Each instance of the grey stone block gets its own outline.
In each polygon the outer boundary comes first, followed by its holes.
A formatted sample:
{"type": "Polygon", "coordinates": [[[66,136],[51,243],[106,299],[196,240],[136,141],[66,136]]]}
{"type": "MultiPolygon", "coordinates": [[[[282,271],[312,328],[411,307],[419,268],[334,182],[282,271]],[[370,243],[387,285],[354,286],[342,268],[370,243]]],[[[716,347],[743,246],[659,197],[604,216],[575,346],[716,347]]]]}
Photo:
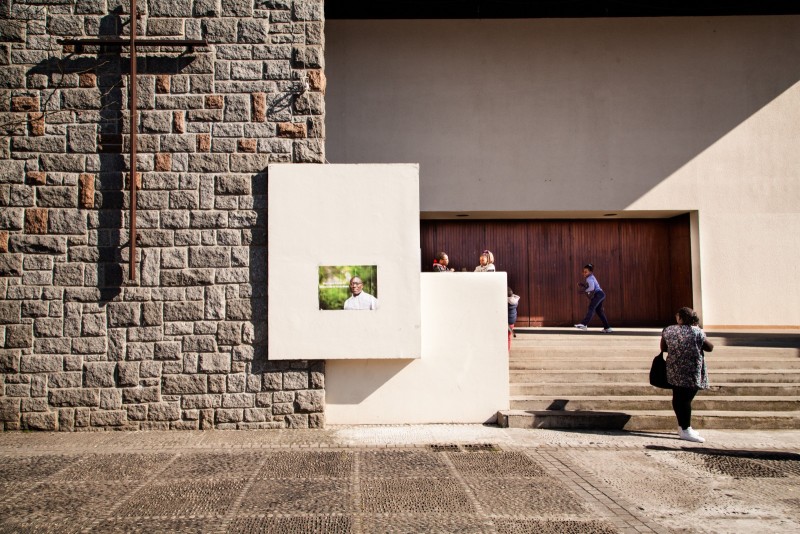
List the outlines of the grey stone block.
{"type": "Polygon", "coordinates": [[[266,19],[243,19],[245,20],[240,20],[238,28],[238,42],[243,43],[260,44],[268,42],[269,28],[266,19]]]}
{"type": "Polygon", "coordinates": [[[25,349],[33,346],[33,330],[30,325],[25,324],[7,325],[6,328],[6,339],[5,348],[10,349],[25,349]]]}
{"type": "Polygon", "coordinates": [[[289,371],[283,374],[283,389],[288,390],[304,390],[309,387],[308,380],[308,373],[305,372],[289,371]]]}
{"type": "Polygon", "coordinates": [[[172,111],[148,111],[141,114],[141,127],[143,133],[170,133],[172,129],[172,111]]]}
{"type": "Polygon", "coordinates": [[[230,154],[230,171],[238,173],[260,173],[265,171],[270,161],[270,154],[230,154]]]}
{"type": "Polygon", "coordinates": [[[84,387],[91,388],[109,388],[115,386],[115,377],[116,363],[112,362],[88,362],[84,364],[84,387]]]}
{"type": "Polygon", "coordinates": [[[56,207],[73,208],[77,207],[78,197],[78,192],[76,187],[49,186],[47,187],[41,187],[37,188],[37,205],[41,207],[56,207]]]}
{"type": "Polygon", "coordinates": [[[309,428],[309,420],[308,415],[304,414],[290,414],[285,416],[285,422],[287,428],[295,429],[300,428],[309,428]]]}
{"type": "Polygon", "coordinates": [[[159,388],[158,386],[140,387],[127,387],[122,389],[122,404],[146,404],[160,402],[161,400],[159,388]]]}
{"type": "Polygon", "coordinates": [[[22,254],[0,254],[0,276],[20,276],[22,273],[22,254]]]}
{"type": "Polygon", "coordinates": [[[189,172],[208,173],[228,172],[228,164],[229,158],[227,154],[189,154],[189,172]]]}
{"type": "Polygon", "coordinates": [[[158,361],[142,361],[140,364],[140,378],[144,379],[151,378],[160,378],[162,374],[162,362],[158,361]]]}
{"type": "Polygon", "coordinates": [[[218,286],[210,286],[205,289],[204,319],[210,319],[215,320],[223,319],[225,315],[225,289],[218,286]]]}
{"type": "Polygon", "coordinates": [[[55,285],[62,286],[82,286],[84,279],[84,265],[80,263],[68,263],[55,265],[53,270],[54,276],[53,281],[55,285]]]}
{"type": "Polygon", "coordinates": [[[181,269],[187,267],[188,263],[187,254],[187,250],[184,248],[171,248],[169,249],[162,250],[161,257],[161,267],[167,269],[181,269]]]}
{"type": "Polygon", "coordinates": [[[0,184],[20,184],[24,183],[25,177],[25,166],[24,161],[2,159],[4,160],[0,160],[0,184]]]}
{"type": "Polygon", "coordinates": [[[83,17],[72,15],[52,15],[47,18],[47,30],[49,35],[69,36],[82,35],[83,31],[84,20],[83,17]]]}
{"type": "Polygon", "coordinates": [[[227,393],[241,393],[245,391],[246,379],[246,374],[239,372],[235,372],[232,368],[232,373],[227,375],[227,393]]]}
{"type": "Polygon", "coordinates": [[[97,427],[120,426],[124,425],[127,421],[127,416],[128,412],[125,410],[118,410],[110,411],[102,410],[100,411],[93,411],[90,415],[90,426],[97,427]]]}
{"type": "Polygon", "coordinates": [[[195,17],[218,17],[221,13],[220,0],[195,0],[194,3],[193,13],[195,17]]]}
{"type": "MultiPolygon", "coordinates": [[[[257,226],[259,222],[259,212],[252,210],[242,210],[231,212],[229,216],[229,226],[232,228],[251,228],[257,226]]],[[[261,220],[264,220],[263,216],[261,220]]]]}
{"type": "Polygon", "coordinates": [[[106,335],[106,319],[104,314],[86,314],[88,315],[83,315],[82,320],[81,332],[83,336],[95,337],[104,336],[106,335]]]}
{"type": "Polygon", "coordinates": [[[277,391],[282,389],[283,385],[283,374],[279,372],[267,372],[262,374],[262,391],[277,391]]]}
{"type": "Polygon", "coordinates": [[[140,313],[141,307],[139,303],[120,303],[112,302],[107,306],[108,323],[109,327],[117,327],[138,326],[140,323],[140,313]]]}
{"type": "Polygon", "coordinates": [[[67,128],[67,146],[70,152],[75,153],[95,153],[97,150],[97,127],[94,125],[72,125],[67,128]]]}
{"type": "Polygon", "coordinates": [[[163,316],[165,321],[187,321],[202,320],[204,315],[204,304],[201,300],[194,302],[170,302],[164,303],[164,307],[163,316]]]}
{"type": "Polygon", "coordinates": [[[248,176],[234,175],[221,175],[216,177],[215,182],[215,193],[221,195],[247,195],[251,194],[251,188],[250,184],[252,179],[248,176]]]}
{"type": "Polygon", "coordinates": [[[51,406],[58,407],[95,407],[99,406],[99,390],[95,389],[80,389],[59,389],[48,391],[48,401],[51,406]]]}
{"type": "Polygon", "coordinates": [[[193,1],[195,0],[171,0],[167,2],[161,1],[152,1],[148,2],[149,11],[149,15],[153,17],[191,17],[193,13],[192,9],[193,1]]]}
{"type": "Polygon", "coordinates": [[[160,276],[162,286],[170,287],[177,286],[185,287],[186,286],[205,286],[214,284],[214,271],[211,269],[185,269],[187,270],[163,271],[160,276]]]}
{"type": "Polygon", "coordinates": [[[213,229],[226,228],[228,225],[228,213],[223,211],[192,211],[190,214],[190,226],[193,228],[208,228],[213,229]]]}
{"type": "Polygon", "coordinates": [[[125,359],[129,361],[143,361],[152,360],[154,357],[154,346],[150,343],[128,343],[125,347],[125,359]]]}
{"type": "Polygon", "coordinates": [[[58,412],[47,412],[45,413],[27,413],[22,415],[22,427],[29,430],[54,431],[58,429],[58,412]]]}
{"type": "Polygon", "coordinates": [[[48,387],[56,389],[65,388],[79,388],[82,384],[82,372],[65,372],[56,372],[48,374],[48,387]]]}
{"type": "Polygon", "coordinates": [[[197,268],[212,267],[230,267],[230,249],[226,247],[191,247],[189,250],[189,267],[197,268]]]}
{"type": "Polygon", "coordinates": [[[215,417],[216,423],[237,423],[243,421],[243,409],[224,409],[220,408],[220,409],[215,410],[215,417]]]}
{"type": "Polygon", "coordinates": [[[129,421],[142,421],[146,420],[147,414],[147,405],[128,405],[124,407],[127,413],[127,417],[129,421]]]}
{"type": "Polygon", "coordinates": [[[106,341],[104,337],[93,337],[91,338],[78,338],[72,340],[72,352],[78,354],[105,354],[107,349],[106,341]]]}
{"type": "Polygon", "coordinates": [[[207,383],[207,379],[206,375],[167,375],[162,377],[162,392],[166,395],[189,395],[206,394],[208,390],[207,383]]]}
{"type": "Polygon", "coordinates": [[[53,236],[40,236],[32,235],[14,234],[9,237],[9,251],[13,253],[42,254],[52,254],[57,255],[66,253],[66,238],[53,236]]]}
{"type": "Polygon", "coordinates": [[[0,211],[0,230],[22,230],[24,222],[24,209],[6,208],[1,210],[0,211]]]}
{"type": "Polygon", "coordinates": [[[236,19],[230,18],[225,19],[204,19],[201,24],[203,34],[209,43],[234,43],[237,39],[237,28],[236,19]]]}
{"type": "Polygon", "coordinates": [[[324,392],[320,390],[307,390],[298,392],[295,401],[296,412],[303,413],[320,412],[324,411],[325,401],[324,392]]]}
{"type": "Polygon", "coordinates": [[[255,406],[255,399],[254,395],[246,393],[235,393],[233,394],[224,394],[222,397],[222,408],[251,408],[255,406]]]}
{"type": "MultiPolygon", "coordinates": [[[[85,234],[87,230],[86,214],[80,211],[73,210],[51,209],[48,214],[48,231],[52,234],[85,234]]],[[[69,188],[70,195],[74,190],[74,188],[69,188]]]]}
{"type": "Polygon", "coordinates": [[[41,170],[51,172],[83,172],[85,169],[85,163],[86,157],[82,155],[66,154],[44,154],[40,156],[41,170]]]}
{"type": "Polygon", "coordinates": [[[134,387],[139,385],[139,368],[140,362],[119,362],[117,365],[117,378],[119,387],[134,387]]]}
{"type": "Polygon", "coordinates": [[[100,408],[103,410],[118,410],[122,408],[122,390],[118,389],[108,388],[100,390],[100,408]]]}
{"type": "Polygon", "coordinates": [[[0,373],[20,373],[20,350],[4,350],[0,349],[0,373]]]}
{"type": "Polygon", "coordinates": [[[63,370],[64,366],[64,361],[63,356],[56,354],[48,355],[22,355],[20,361],[20,372],[25,373],[59,372],[63,370]]]}
{"type": "Polygon", "coordinates": [[[198,409],[218,408],[221,404],[221,397],[218,395],[185,395],[181,397],[181,405],[184,410],[191,409],[198,409]]]}
{"type": "Polygon", "coordinates": [[[243,321],[252,319],[252,306],[250,300],[239,299],[241,300],[228,300],[226,304],[226,318],[229,320],[238,320],[243,321]]]}
{"type": "Polygon", "coordinates": [[[160,403],[153,403],[148,405],[148,412],[147,419],[150,421],[175,421],[180,420],[180,408],[177,402],[164,402],[160,403]]]}
{"type": "Polygon", "coordinates": [[[21,314],[21,303],[19,302],[0,301],[0,324],[12,324],[20,322],[21,314]]]}
{"type": "Polygon", "coordinates": [[[242,324],[235,322],[221,322],[218,324],[216,337],[218,345],[239,345],[242,341],[242,324]]]}
{"type": "Polygon", "coordinates": [[[20,398],[8,398],[0,397],[0,421],[11,422],[19,421],[20,417],[20,398]]]}
{"type": "Polygon", "coordinates": [[[33,331],[36,337],[62,337],[64,334],[64,322],[63,318],[40,317],[34,320],[33,327],[33,331]]]}
{"type": "MultiPolygon", "coordinates": [[[[205,352],[199,355],[199,361],[198,365],[200,372],[209,373],[226,373],[230,371],[231,367],[231,358],[229,354],[221,354],[205,352]]],[[[185,340],[183,344],[187,344],[185,340]]]]}

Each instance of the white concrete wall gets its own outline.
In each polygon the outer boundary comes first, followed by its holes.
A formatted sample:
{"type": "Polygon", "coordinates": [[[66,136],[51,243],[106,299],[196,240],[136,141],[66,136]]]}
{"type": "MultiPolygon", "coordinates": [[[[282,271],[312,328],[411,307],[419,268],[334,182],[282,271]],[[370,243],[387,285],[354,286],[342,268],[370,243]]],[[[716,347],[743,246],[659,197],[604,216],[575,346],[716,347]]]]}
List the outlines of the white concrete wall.
{"type": "Polygon", "coordinates": [[[326,421],[330,424],[408,424],[431,423],[481,423],[493,420],[497,411],[509,407],[509,381],[507,339],[506,273],[422,273],[421,277],[422,329],[422,358],[417,360],[331,360],[326,363],[326,421]]]}
{"type": "Polygon", "coordinates": [[[286,164],[269,166],[268,191],[268,292],[269,296],[268,327],[269,359],[398,358],[419,358],[421,353],[419,269],[420,258],[418,165],[412,164],[380,165],[317,165],[286,164]],[[319,266],[376,265],[379,308],[374,311],[319,310],[318,278],[319,266]]]}
{"type": "Polygon", "coordinates": [[[662,216],[696,210],[698,253],[694,259],[702,274],[700,293],[705,325],[800,326],[800,164],[800,16],[758,17],[406,21],[330,21],[326,22],[327,156],[331,162],[420,162],[420,204],[423,217],[453,217],[455,213],[497,217],[582,217],[614,212],[623,216],[662,216]]]}

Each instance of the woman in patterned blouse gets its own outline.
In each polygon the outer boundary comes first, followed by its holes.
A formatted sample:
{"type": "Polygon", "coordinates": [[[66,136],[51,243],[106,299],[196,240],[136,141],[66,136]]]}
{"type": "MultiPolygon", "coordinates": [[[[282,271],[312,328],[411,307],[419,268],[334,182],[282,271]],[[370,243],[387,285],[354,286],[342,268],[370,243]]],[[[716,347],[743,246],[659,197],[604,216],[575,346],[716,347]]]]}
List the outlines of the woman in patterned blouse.
{"type": "Polygon", "coordinates": [[[705,441],[691,426],[692,401],[699,390],[709,388],[704,351],[713,351],[713,345],[708,341],[704,332],[699,326],[699,318],[691,308],[683,307],[676,313],[676,320],[678,324],[666,327],[663,331],[660,343],[661,350],[668,353],[666,360],[667,379],[673,390],[672,406],[679,424],[678,434],[680,439],[701,443],[705,441]]]}

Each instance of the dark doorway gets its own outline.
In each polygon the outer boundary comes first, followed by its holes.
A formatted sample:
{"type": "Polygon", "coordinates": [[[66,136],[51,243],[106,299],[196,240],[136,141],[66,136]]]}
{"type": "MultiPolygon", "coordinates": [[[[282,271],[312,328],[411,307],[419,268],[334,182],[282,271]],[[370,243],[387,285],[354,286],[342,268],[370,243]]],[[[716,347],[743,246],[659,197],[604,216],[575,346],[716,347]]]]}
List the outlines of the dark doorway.
{"type": "Polygon", "coordinates": [[[594,263],[597,278],[607,295],[605,309],[612,326],[645,327],[664,326],[672,323],[675,311],[682,306],[692,306],[691,252],[689,214],[668,219],[454,221],[450,220],[421,220],[422,271],[431,271],[432,261],[438,251],[445,251],[450,257],[450,266],[459,271],[473,271],[483,250],[488,249],[494,253],[496,270],[507,272],[509,286],[521,297],[517,326],[567,326],[579,321],[585,312],[588,300],[577,292],[577,282],[582,281],[581,268],[585,263],[594,263]]]}

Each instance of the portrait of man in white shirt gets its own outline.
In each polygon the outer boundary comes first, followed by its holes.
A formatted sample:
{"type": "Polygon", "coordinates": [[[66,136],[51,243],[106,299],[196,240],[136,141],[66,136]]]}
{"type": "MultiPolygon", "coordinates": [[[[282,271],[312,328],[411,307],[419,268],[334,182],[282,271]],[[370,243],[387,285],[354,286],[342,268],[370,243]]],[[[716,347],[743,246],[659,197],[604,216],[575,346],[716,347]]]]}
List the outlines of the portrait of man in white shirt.
{"type": "Polygon", "coordinates": [[[350,279],[349,288],[352,295],[344,303],[343,310],[377,310],[378,306],[378,302],[375,297],[363,291],[363,282],[360,277],[355,276],[350,279]]]}

